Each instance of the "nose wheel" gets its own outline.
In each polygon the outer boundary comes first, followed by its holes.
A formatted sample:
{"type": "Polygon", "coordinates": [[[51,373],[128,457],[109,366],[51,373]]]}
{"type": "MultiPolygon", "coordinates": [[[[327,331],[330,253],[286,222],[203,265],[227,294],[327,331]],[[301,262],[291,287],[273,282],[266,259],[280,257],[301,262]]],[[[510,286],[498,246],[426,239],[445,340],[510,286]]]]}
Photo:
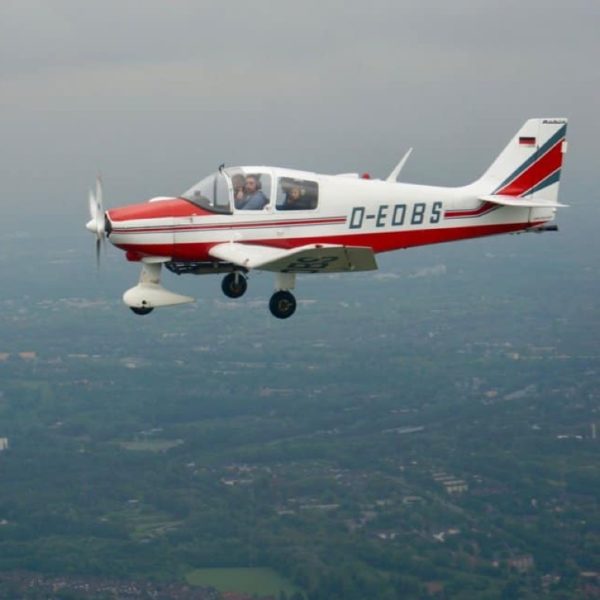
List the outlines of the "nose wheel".
{"type": "Polygon", "coordinates": [[[137,315],[146,315],[152,312],[155,309],[152,307],[135,307],[133,306],[129,308],[137,315]]]}
{"type": "Polygon", "coordinates": [[[239,272],[234,272],[225,276],[222,282],[222,290],[225,295],[230,298],[239,298],[247,291],[247,281],[245,276],[239,272]]]}
{"type": "Polygon", "coordinates": [[[269,307],[271,312],[276,318],[285,319],[293,315],[296,309],[296,298],[288,291],[277,291],[272,296],[270,300],[269,307]]]}

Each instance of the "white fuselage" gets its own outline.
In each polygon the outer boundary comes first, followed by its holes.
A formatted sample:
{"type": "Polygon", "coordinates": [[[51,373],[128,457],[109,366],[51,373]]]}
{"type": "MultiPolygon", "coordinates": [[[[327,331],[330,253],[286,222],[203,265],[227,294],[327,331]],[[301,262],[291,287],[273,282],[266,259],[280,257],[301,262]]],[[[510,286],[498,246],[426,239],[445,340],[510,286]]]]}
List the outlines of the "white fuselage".
{"type": "Polygon", "coordinates": [[[370,247],[375,253],[409,247],[527,229],[554,218],[555,209],[499,206],[479,199],[486,190],[481,182],[461,187],[450,188],[397,183],[345,175],[335,176],[277,168],[247,167],[245,171],[267,173],[271,183],[263,192],[270,202],[260,210],[232,209],[231,214],[213,213],[196,206],[187,200],[163,198],[144,204],[126,208],[124,214],[118,209],[107,212],[113,228],[109,238],[114,245],[142,256],[160,256],[176,260],[199,261],[212,260],[208,253],[211,246],[228,241],[260,244],[282,248],[300,247],[310,243],[339,244],[370,247]],[[284,211],[275,200],[278,196],[277,186],[282,180],[313,182],[318,185],[318,203],[314,208],[284,211]]]}

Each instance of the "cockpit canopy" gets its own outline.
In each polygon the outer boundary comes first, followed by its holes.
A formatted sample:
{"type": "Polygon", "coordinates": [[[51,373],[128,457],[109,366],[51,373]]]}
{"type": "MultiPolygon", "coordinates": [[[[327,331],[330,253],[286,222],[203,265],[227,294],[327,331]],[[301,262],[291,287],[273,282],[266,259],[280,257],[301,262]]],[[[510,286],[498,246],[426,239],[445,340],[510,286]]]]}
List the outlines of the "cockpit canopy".
{"type": "Polygon", "coordinates": [[[278,169],[273,171],[264,167],[234,167],[230,168],[222,168],[202,180],[183,194],[183,198],[211,212],[231,214],[235,211],[260,211],[264,209],[279,211],[299,210],[304,211],[317,209],[319,200],[319,184],[311,174],[278,169]]]}
{"type": "Polygon", "coordinates": [[[270,173],[259,169],[252,170],[238,167],[222,169],[206,177],[184,193],[181,197],[188,200],[201,207],[213,212],[222,213],[231,213],[234,207],[239,210],[260,210],[269,204],[272,178],[270,173]]]}

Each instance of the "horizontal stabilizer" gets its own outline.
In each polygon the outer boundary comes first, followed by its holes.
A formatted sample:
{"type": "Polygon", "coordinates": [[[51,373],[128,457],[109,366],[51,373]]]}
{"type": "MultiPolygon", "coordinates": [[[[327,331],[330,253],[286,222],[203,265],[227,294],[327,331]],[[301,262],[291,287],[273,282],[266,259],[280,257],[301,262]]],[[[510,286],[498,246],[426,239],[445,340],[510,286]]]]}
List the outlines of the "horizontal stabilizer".
{"type": "Polygon", "coordinates": [[[253,244],[244,244],[232,242],[214,246],[210,251],[211,255],[221,260],[233,263],[247,269],[256,269],[268,271],[294,273],[340,272],[376,270],[377,266],[372,249],[364,247],[353,247],[337,245],[315,244],[293,249],[283,249],[253,244]]]}
{"type": "Polygon", "coordinates": [[[550,200],[546,200],[539,198],[529,199],[520,197],[500,195],[486,195],[480,197],[479,200],[486,202],[491,202],[500,205],[505,206],[527,208],[550,208],[567,207],[568,205],[558,203],[550,200]]]}

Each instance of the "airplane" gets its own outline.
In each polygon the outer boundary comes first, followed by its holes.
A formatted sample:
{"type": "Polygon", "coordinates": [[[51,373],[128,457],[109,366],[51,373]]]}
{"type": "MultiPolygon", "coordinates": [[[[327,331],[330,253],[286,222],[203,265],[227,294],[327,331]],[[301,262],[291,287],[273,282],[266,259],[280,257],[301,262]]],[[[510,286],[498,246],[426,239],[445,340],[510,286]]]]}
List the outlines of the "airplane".
{"type": "Polygon", "coordinates": [[[567,206],[557,202],[563,156],[567,150],[565,117],[528,119],[483,175],[473,183],[456,188],[401,183],[397,181],[411,148],[384,181],[355,173],[332,175],[266,166],[227,167],[223,165],[179,196],[151,198],[148,202],[104,210],[100,178],[89,196],[90,220],[85,227],[95,235],[97,260],[105,238],[125,253],[127,260],[141,263],[139,282],[123,294],[123,302],[136,314],[145,315],[158,307],[194,302],[194,298],[167,290],[161,283],[162,265],[175,274],[223,274],[222,291],[229,298],[240,298],[247,290],[247,275],[252,269],[275,273],[275,290],[269,301],[270,312],[279,319],[287,319],[297,310],[293,292],[298,274],[368,271],[377,269],[376,255],[382,252],[506,233],[555,231],[558,227],[551,223],[558,207],[567,206]]]}

